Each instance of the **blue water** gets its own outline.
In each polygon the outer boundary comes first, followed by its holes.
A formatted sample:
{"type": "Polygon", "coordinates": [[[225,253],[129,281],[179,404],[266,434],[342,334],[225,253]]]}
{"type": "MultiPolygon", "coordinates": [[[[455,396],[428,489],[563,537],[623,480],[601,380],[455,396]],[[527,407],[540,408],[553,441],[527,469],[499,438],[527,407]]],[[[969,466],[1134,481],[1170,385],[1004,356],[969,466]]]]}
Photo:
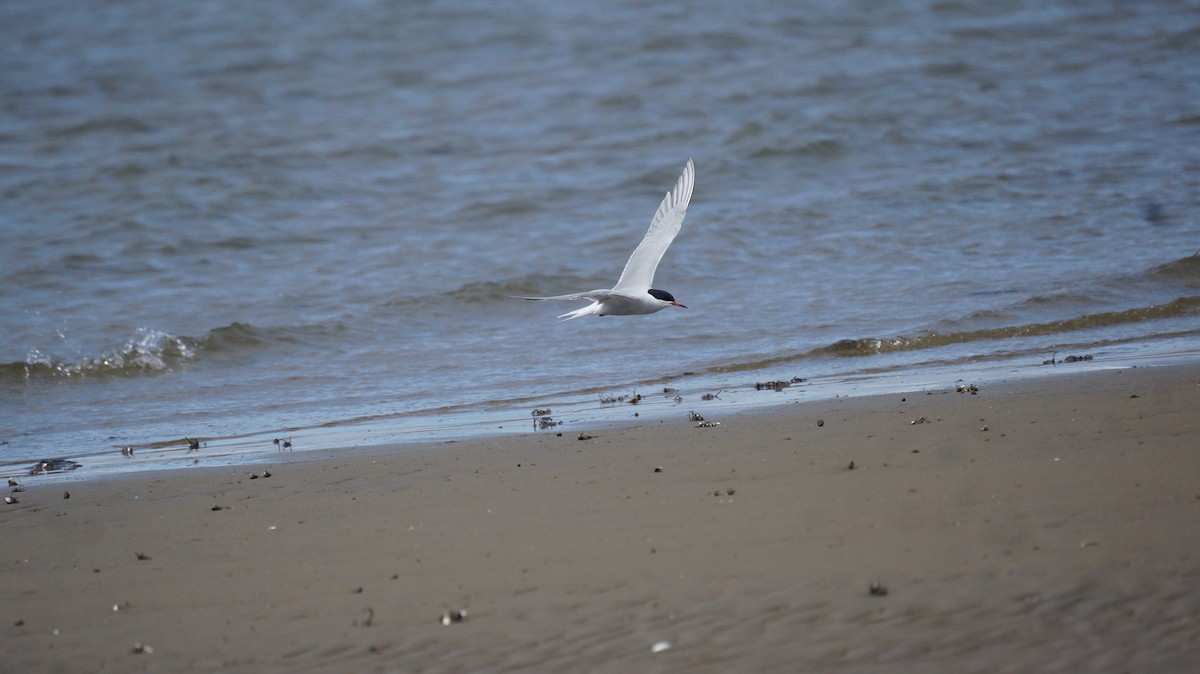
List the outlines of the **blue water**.
{"type": "Polygon", "coordinates": [[[1200,2],[989,2],[627,3],[191,3],[10,0],[0,4],[0,462],[10,473],[48,456],[71,456],[93,471],[212,460],[222,446],[235,462],[271,457],[273,437],[292,436],[298,450],[529,429],[534,406],[569,408],[564,434],[633,408],[598,404],[599,396],[654,391],[663,415],[683,415],[703,392],[752,390],[754,382],[803,376],[812,384],[903,372],[1038,368],[1053,352],[1094,354],[1095,361],[1200,353],[1200,2]],[[689,307],[648,316],[554,321],[573,305],[517,302],[510,295],[557,294],[611,286],[688,156],[697,162],[696,191],[682,232],[664,259],[655,282],[689,307]],[[184,436],[209,443],[200,453],[187,453],[184,436]]]}

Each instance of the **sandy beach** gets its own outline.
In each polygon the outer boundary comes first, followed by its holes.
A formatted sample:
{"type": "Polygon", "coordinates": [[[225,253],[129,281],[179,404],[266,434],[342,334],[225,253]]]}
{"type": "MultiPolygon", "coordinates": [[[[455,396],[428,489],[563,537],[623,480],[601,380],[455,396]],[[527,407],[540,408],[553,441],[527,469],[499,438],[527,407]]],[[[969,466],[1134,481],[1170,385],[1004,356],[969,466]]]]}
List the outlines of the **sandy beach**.
{"type": "Polygon", "coordinates": [[[506,438],[392,447],[372,452],[230,469],[203,468],[67,483],[24,477],[18,503],[0,508],[3,672],[159,671],[282,672],[536,671],[1101,672],[1193,671],[1200,653],[1200,419],[1200,365],[1101,371],[981,385],[976,393],[945,389],[797,404],[713,420],[721,425],[701,429],[686,418],[627,428],[573,428],[506,438]]]}

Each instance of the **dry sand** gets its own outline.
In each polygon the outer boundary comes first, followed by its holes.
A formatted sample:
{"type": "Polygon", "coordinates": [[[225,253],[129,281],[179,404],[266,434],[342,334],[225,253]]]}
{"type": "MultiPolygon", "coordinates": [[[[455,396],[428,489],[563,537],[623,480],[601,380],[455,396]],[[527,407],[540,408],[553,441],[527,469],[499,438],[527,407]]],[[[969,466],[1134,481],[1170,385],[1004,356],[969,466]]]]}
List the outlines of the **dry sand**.
{"type": "Polygon", "coordinates": [[[189,470],[70,483],[26,479],[19,505],[0,506],[1,670],[15,672],[180,671],[540,671],[1197,672],[1200,636],[1200,366],[1117,370],[984,385],[976,395],[945,390],[807,403],[723,418],[717,428],[695,428],[687,419],[602,431],[581,442],[576,429],[499,439],[396,447],[374,454],[281,463],[261,478],[263,467],[189,470]],[[467,620],[443,627],[442,611],[465,609],[467,620]]]}

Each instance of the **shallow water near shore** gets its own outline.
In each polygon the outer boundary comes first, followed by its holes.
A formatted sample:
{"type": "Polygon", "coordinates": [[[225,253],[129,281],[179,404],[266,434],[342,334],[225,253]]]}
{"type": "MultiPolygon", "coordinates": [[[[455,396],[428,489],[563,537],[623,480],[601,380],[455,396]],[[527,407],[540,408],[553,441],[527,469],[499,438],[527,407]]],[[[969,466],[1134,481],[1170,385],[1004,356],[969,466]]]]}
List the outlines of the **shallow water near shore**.
{"type": "Polygon", "coordinates": [[[0,461],[6,473],[53,455],[83,462],[79,474],[150,468],[181,460],[269,461],[274,438],[291,436],[301,450],[530,430],[533,408],[551,406],[564,434],[632,416],[629,403],[599,404],[601,396],[645,394],[638,418],[685,414],[704,392],[739,407],[874,388],[861,382],[920,381],[929,374],[1038,369],[1045,358],[1092,354],[1091,368],[1200,352],[1200,85],[1192,75],[1200,17],[1189,3],[1124,6],[1058,3],[998,8],[988,3],[756,4],[751,11],[702,2],[597,11],[545,2],[520,6],[358,3],[350,7],[75,3],[58,9],[19,0],[0,7],[0,185],[6,241],[0,253],[0,461]],[[697,187],[687,220],[655,280],[690,307],[645,317],[554,321],[572,306],[518,302],[511,295],[555,294],[610,286],[688,156],[697,162],[697,187]],[[755,381],[807,379],[779,393],[752,390],[755,381]],[[208,443],[189,458],[183,437],[208,443]]]}
{"type": "Polygon", "coordinates": [[[1160,340],[1151,351],[1140,344],[1109,346],[1099,362],[1092,354],[1062,356],[1056,352],[1038,365],[1026,359],[993,359],[881,367],[869,371],[835,370],[819,376],[786,378],[751,382],[730,373],[711,374],[689,373],[675,381],[643,382],[626,393],[570,392],[533,399],[505,399],[414,412],[361,417],[308,426],[205,438],[195,451],[181,438],[134,448],[130,455],[110,450],[73,454],[66,468],[44,471],[40,461],[21,460],[0,464],[0,476],[35,476],[41,481],[77,481],[113,475],[196,467],[272,464],[364,452],[395,451],[407,443],[424,452],[429,442],[455,443],[470,438],[547,434],[589,440],[618,427],[666,424],[717,427],[744,412],[843,397],[882,395],[974,395],[998,383],[1127,368],[1166,367],[1196,363],[1200,358],[1190,339],[1160,340]]]}

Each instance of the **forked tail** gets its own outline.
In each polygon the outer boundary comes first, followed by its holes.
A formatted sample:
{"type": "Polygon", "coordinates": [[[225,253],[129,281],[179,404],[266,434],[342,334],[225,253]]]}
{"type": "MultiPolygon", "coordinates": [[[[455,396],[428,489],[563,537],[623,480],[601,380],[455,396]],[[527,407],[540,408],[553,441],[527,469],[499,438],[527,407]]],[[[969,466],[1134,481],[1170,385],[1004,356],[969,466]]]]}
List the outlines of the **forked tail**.
{"type": "Polygon", "coordinates": [[[569,320],[584,316],[596,314],[601,306],[599,302],[594,302],[591,304],[559,316],[556,318],[563,320],[569,320]]]}

